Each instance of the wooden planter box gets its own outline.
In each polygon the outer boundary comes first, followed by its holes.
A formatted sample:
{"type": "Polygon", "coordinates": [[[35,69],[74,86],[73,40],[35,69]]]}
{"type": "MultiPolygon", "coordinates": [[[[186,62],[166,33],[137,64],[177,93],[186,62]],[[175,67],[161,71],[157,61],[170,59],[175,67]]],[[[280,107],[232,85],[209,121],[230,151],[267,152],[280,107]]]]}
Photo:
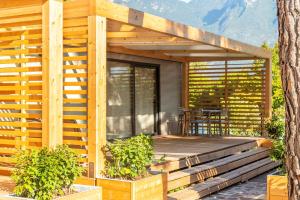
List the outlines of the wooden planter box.
{"type": "MultiPolygon", "coordinates": [[[[79,192],[54,199],[55,200],[102,200],[102,191],[100,187],[88,186],[78,185],[74,185],[74,188],[79,192]]],[[[24,198],[16,197],[12,195],[0,195],[0,199],[3,200],[33,200],[29,198],[24,198]]]]}
{"type": "Polygon", "coordinates": [[[287,188],[288,181],[286,176],[281,176],[271,175],[267,177],[267,200],[288,200],[288,186],[287,188]]]}
{"type": "Polygon", "coordinates": [[[133,181],[120,180],[116,179],[101,178],[97,179],[96,184],[97,186],[101,186],[103,194],[103,200],[161,200],[167,200],[167,173],[158,173],[160,174],[153,175],[139,180],[133,181]]]}

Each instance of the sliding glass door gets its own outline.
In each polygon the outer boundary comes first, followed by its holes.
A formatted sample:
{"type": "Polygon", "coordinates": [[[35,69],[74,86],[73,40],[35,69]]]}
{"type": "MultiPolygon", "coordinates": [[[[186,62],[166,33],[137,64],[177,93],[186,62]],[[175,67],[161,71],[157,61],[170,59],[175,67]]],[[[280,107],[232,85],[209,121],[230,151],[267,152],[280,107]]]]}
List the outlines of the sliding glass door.
{"type": "Polygon", "coordinates": [[[153,65],[132,63],[117,61],[109,61],[107,69],[107,138],[110,139],[123,138],[128,137],[142,133],[147,134],[156,134],[158,129],[158,102],[158,74],[157,67],[153,65]]]}
{"type": "Polygon", "coordinates": [[[134,78],[132,72],[132,68],[130,64],[117,62],[108,62],[107,73],[107,138],[109,139],[129,137],[132,136],[133,131],[132,126],[133,121],[132,116],[133,107],[132,102],[132,92],[133,94],[132,86],[134,78]]]}
{"type": "Polygon", "coordinates": [[[135,133],[138,134],[142,133],[147,134],[152,134],[156,132],[156,124],[157,102],[157,95],[156,90],[157,92],[156,76],[157,76],[156,72],[156,68],[139,67],[135,67],[134,71],[135,71],[135,109],[135,133]]]}

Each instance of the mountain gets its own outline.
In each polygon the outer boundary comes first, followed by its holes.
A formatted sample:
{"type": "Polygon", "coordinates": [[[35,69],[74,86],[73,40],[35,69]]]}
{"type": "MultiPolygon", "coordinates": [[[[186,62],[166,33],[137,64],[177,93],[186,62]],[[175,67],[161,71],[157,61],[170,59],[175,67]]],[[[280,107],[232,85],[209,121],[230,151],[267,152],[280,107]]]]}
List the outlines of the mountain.
{"type": "Polygon", "coordinates": [[[256,45],[261,45],[264,41],[271,45],[276,42],[278,33],[277,29],[276,0],[112,0],[116,3],[122,4],[130,7],[179,22],[201,28],[214,33],[224,35],[230,38],[256,45]]]}

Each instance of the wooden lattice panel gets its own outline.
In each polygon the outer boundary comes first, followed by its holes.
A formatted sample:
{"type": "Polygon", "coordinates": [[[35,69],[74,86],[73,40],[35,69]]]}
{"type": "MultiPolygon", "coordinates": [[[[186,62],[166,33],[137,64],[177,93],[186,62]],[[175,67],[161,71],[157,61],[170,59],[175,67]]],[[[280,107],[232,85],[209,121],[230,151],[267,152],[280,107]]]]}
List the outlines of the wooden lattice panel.
{"type": "Polygon", "coordinates": [[[41,6],[33,6],[14,9],[2,9],[0,17],[0,165],[10,165],[14,163],[14,159],[11,156],[19,149],[32,149],[41,147],[42,139],[41,123],[42,95],[42,68],[41,64],[42,60],[42,29],[42,10],[41,6]]]}
{"type": "MultiPolygon", "coordinates": [[[[80,16],[70,17],[73,15],[67,15],[64,20],[64,30],[63,34],[64,38],[64,89],[63,93],[64,95],[64,108],[63,106],[64,113],[63,117],[64,121],[63,125],[64,129],[63,133],[64,137],[63,143],[68,145],[81,155],[83,163],[87,163],[87,135],[87,75],[87,66],[88,62],[87,58],[88,44],[88,18],[85,16],[80,16]]],[[[69,12],[70,5],[65,6],[65,13],[69,12]]]]}
{"type": "MultiPolygon", "coordinates": [[[[264,61],[242,61],[230,61],[226,62],[194,63],[189,66],[189,102],[191,108],[214,109],[220,109],[226,112],[222,117],[221,123],[223,129],[233,134],[243,134],[252,131],[259,133],[263,132],[263,119],[265,107],[265,88],[266,70],[264,61]]],[[[208,126],[205,123],[201,126],[208,126]]]]}

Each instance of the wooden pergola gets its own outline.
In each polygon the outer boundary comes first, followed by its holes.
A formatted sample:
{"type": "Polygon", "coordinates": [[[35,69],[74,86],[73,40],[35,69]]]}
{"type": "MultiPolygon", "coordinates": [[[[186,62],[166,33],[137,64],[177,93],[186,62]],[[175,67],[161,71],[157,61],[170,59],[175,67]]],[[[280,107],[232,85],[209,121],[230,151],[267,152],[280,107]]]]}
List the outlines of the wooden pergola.
{"type": "Polygon", "coordinates": [[[68,144],[82,155],[82,162],[86,164],[88,177],[93,178],[100,176],[100,172],[103,168],[105,159],[101,149],[106,143],[106,70],[107,52],[119,53],[178,62],[183,63],[182,84],[182,103],[184,107],[189,107],[189,63],[193,62],[263,60],[263,87],[260,91],[263,107],[262,113],[264,118],[269,118],[271,111],[271,53],[267,50],[210,33],[200,29],[178,23],[103,0],[11,0],[0,2],[0,119],[0,163],[5,163],[1,169],[5,169],[14,161],[11,156],[19,149],[34,149],[43,146],[53,147],[58,144],[68,144]]]}

